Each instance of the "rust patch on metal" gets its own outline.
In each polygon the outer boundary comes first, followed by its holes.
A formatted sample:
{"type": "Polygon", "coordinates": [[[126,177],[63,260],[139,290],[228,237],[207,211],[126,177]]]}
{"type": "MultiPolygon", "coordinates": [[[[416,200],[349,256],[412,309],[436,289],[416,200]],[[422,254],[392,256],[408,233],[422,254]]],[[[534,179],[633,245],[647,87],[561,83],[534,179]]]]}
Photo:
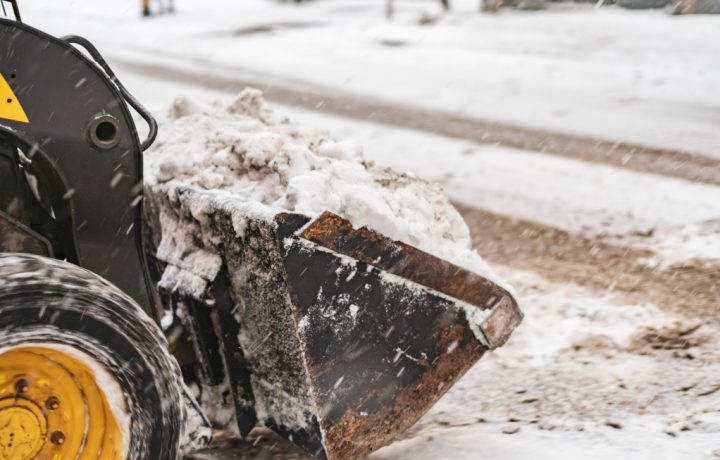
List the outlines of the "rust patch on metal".
{"type": "Polygon", "coordinates": [[[489,280],[474,273],[402,242],[389,239],[366,227],[355,229],[348,220],[329,212],[325,212],[302,231],[299,236],[341,254],[345,255],[459,300],[469,303],[483,310],[496,308],[482,326],[491,350],[504,344],[523,316],[512,296],[505,290],[489,280]]]}
{"type": "Polygon", "coordinates": [[[496,307],[490,316],[482,323],[481,328],[490,349],[494,349],[503,345],[509,338],[514,329],[519,325],[523,318],[523,316],[516,304],[510,297],[504,297],[496,307]]]}
{"type": "MultiPolygon", "coordinates": [[[[431,408],[433,404],[449,390],[484,354],[485,350],[476,340],[469,340],[449,352],[444,352],[438,355],[429,366],[428,371],[422,374],[419,379],[398,392],[392,405],[388,405],[373,413],[366,414],[358,407],[350,409],[332,426],[325,426],[325,447],[329,460],[353,460],[358,459],[392,442],[403,432],[408,429],[431,408]]],[[[437,340],[438,350],[446,350],[454,343],[462,341],[468,329],[460,324],[445,330],[437,340]]]]}
{"type": "Polygon", "coordinates": [[[483,277],[402,242],[389,239],[366,227],[355,229],[348,220],[326,211],[304,230],[300,236],[334,251],[356,259],[445,294],[477,306],[482,309],[492,308],[507,293],[500,287],[483,277]]]}

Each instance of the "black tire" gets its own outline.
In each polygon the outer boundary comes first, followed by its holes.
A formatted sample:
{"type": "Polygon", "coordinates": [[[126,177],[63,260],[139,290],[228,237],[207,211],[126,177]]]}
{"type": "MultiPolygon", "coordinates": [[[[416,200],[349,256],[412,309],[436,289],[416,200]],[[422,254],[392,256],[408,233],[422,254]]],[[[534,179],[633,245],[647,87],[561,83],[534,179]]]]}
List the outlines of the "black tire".
{"type": "Polygon", "coordinates": [[[0,254],[0,348],[41,342],[67,345],[84,352],[101,364],[117,381],[123,391],[129,414],[130,424],[129,448],[124,457],[128,459],[176,460],[181,457],[180,445],[184,435],[186,410],[183,400],[179,369],[167,349],[166,341],[157,325],[147,316],[135,302],[117,288],[93,273],[68,263],[36,256],[15,254],[0,254]]]}

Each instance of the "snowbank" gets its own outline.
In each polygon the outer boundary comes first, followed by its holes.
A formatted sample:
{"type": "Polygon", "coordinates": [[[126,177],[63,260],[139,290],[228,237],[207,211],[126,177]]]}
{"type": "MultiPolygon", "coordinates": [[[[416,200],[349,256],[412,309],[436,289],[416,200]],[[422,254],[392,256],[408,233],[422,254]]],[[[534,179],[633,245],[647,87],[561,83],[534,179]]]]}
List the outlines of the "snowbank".
{"type": "Polygon", "coordinates": [[[363,158],[362,148],[354,142],[336,140],[321,132],[301,130],[268,108],[258,90],[246,89],[234,100],[228,103],[217,102],[207,105],[186,99],[179,99],[174,102],[156,144],[145,157],[146,181],[153,184],[175,180],[208,190],[218,190],[235,195],[241,200],[259,202],[276,210],[302,213],[311,216],[330,211],[347,218],[356,226],[367,226],[393,239],[402,241],[489,278],[507,289],[508,287],[472,248],[469,229],[460,215],[447,199],[440,187],[405,173],[378,167],[363,158]]]}

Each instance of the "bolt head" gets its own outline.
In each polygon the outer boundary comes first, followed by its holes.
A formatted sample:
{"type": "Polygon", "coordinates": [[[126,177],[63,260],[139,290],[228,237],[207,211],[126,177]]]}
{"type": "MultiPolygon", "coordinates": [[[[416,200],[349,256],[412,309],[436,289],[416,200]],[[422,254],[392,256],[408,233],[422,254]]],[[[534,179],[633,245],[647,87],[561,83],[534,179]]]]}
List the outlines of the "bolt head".
{"type": "Polygon", "coordinates": [[[53,396],[49,398],[48,398],[45,403],[46,408],[50,410],[55,410],[59,407],[60,403],[59,399],[53,396]]]}
{"type": "Polygon", "coordinates": [[[17,394],[21,394],[25,393],[29,389],[30,385],[28,381],[24,379],[19,379],[15,384],[15,391],[17,394]]]}
{"type": "Polygon", "coordinates": [[[50,439],[52,443],[56,445],[60,445],[64,443],[65,439],[65,436],[63,432],[59,431],[54,431],[51,435],[50,439]]]}

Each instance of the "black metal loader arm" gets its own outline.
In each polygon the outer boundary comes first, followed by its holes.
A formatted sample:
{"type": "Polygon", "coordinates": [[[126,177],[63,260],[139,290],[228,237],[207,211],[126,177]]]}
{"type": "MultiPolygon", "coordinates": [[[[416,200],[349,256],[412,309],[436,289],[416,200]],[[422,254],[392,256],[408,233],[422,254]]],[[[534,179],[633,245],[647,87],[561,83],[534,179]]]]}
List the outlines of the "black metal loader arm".
{"type": "Polygon", "coordinates": [[[17,170],[0,166],[0,184],[32,179],[36,204],[27,193],[18,196],[0,196],[0,203],[14,203],[15,215],[0,208],[0,220],[27,228],[51,242],[55,255],[86,268],[104,277],[133,298],[154,318],[158,318],[156,295],[149,280],[142,239],[142,151],[152,143],[157,132],[155,120],[122,86],[97,51],[87,40],[77,37],[61,40],[19,22],[0,18],[0,143],[7,159],[15,148],[22,152],[17,170]],[[151,127],[148,139],[141,145],[126,101],[135,108],[151,127]],[[37,212],[27,211],[40,203],[54,223],[39,226],[37,212]],[[96,63],[71,44],[76,43],[84,47],[96,63]],[[24,221],[17,216],[34,216],[24,221]],[[25,209],[24,213],[17,212],[18,207],[25,209]]]}

